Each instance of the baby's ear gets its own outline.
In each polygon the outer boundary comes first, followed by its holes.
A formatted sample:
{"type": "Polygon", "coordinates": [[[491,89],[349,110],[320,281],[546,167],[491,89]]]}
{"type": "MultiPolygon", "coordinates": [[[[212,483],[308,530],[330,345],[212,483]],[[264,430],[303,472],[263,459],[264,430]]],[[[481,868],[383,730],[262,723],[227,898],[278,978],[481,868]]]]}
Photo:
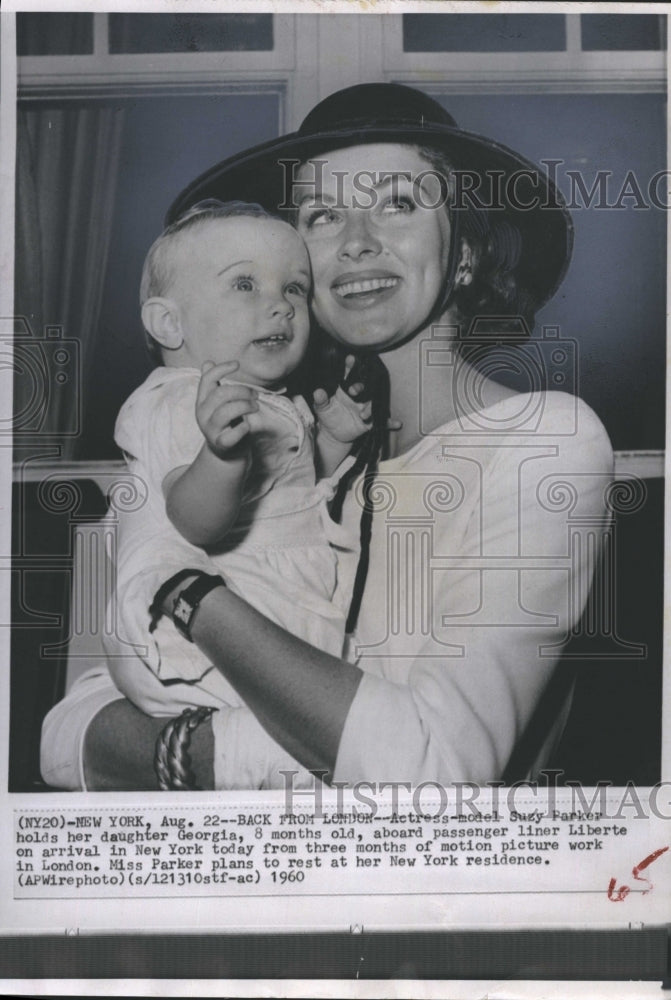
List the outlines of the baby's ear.
{"type": "Polygon", "coordinates": [[[142,322],[147,332],[164,348],[175,350],[182,346],[184,340],[178,306],[172,299],[160,297],[154,297],[145,301],[142,307],[142,322]]]}

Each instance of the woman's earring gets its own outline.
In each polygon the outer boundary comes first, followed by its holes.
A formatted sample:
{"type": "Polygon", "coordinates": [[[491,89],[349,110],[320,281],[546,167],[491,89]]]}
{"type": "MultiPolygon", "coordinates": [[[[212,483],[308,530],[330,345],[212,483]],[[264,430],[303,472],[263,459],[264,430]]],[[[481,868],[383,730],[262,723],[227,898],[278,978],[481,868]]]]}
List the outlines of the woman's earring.
{"type": "Polygon", "coordinates": [[[465,286],[469,285],[473,279],[473,275],[470,263],[462,263],[458,267],[456,277],[456,282],[458,285],[465,286]]]}
{"type": "Polygon", "coordinates": [[[467,286],[473,281],[472,254],[471,248],[464,242],[462,246],[461,258],[458,265],[455,280],[457,285],[467,286]]]}

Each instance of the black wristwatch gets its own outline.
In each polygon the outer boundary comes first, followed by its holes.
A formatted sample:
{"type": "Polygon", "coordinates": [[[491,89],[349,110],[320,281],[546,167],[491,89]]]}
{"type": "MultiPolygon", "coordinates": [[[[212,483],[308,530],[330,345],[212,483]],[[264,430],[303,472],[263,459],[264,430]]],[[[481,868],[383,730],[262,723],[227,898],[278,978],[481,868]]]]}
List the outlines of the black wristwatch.
{"type": "Polygon", "coordinates": [[[226,586],[224,579],[218,575],[210,575],[201,571],[193,582],[188,585],[174,600],[172,618],[176,628],[189,642],[193,642],[191,634],[191,629],[195,615],[203,598],[212,590],[220,586],[226,586]]]}

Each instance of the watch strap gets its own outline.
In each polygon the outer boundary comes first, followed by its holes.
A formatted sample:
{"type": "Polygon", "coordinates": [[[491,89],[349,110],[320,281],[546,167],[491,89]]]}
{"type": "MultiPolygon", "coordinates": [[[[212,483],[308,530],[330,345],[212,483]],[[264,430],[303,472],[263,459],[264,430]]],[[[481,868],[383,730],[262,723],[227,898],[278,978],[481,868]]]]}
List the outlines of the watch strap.
{"type": "Polygon", "coordinates": [[[211,575],[200,571],[195,580],[190,584],[176,597],[173,605],[172,618],[176,628],[189,642],[193,642],[191,634],[191,629],[195,615],[203,598],[212,590],[220,586],[225,586],[225,580],[219,575],[211,575]]]}
{"type": "Polygon", "coordinates": [[[179,584],[191,577],[199,575],[202,571],[194,568],[186,568],[176,573],[163,583],[156,592],[149,608],[150,621],[149,626],[149,632],[152,633],[156,630],[159,620],[164,616],[163,605],[167,597],[175,588],[179,584]]]}

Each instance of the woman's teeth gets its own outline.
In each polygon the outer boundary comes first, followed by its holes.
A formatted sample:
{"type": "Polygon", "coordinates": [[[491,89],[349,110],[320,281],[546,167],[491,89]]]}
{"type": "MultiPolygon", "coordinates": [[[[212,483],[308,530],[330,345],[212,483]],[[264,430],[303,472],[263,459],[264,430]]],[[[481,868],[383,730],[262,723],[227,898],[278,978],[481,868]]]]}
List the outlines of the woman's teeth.
{"type": "Polygon", "coordinates": [[[398,278],[394,277],[386,278],[375,278],[350,281],[337,285],[335,289],[336,293],[342,297],[357,294],[363,294],[373,292],[382,289],[394,287],[398,282],[398,278]]]}

